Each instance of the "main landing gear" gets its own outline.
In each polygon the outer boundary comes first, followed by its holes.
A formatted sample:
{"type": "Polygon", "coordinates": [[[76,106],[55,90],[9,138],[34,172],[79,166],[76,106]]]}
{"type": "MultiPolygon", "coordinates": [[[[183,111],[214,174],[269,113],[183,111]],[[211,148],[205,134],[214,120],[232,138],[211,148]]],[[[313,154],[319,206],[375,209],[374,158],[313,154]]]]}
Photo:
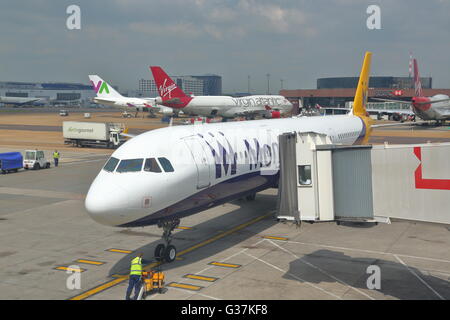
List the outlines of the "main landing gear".
{"type": "Polygon", "coordinates": [[[163,228],[164,232],[162,237],[165,243],[166,244],[159,244],[156,246],[154,255],[157,261],[173,262],[175,260],[177,253],[176,247],[170,244],[172,239],[172,233],[174,229],[178,227],[180,223],[180,219],[176,218],[175,219],[159,221],[158,223],[158,227],[163,228]]]}

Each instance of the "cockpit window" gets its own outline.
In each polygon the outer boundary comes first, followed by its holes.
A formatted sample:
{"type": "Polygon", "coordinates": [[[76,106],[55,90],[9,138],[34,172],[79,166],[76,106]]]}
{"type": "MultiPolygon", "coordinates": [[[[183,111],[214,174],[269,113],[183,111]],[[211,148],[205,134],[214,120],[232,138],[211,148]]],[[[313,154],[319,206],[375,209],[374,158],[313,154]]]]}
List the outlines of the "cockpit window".
{"type": "Polygon", "coordinates": [[[165,172],[174,172],[174,169],[170,162],[167,158],[163,157],[158,159],[165,172]]]}
{"type": "Polygon", "coordinates": [[[141,171],[143,162],[143,159],[130,159],[126,160],[122,160],[117,168],[116,172],[122,173],[127,172],[137,172],[141,171]]]}
{"type": "Polygon", "coordinates": [[[112,157],[107,161],[107,162],[103,168],[105,171],[112,172],[114,171],[119,161],[119,159],[112,157]]]}
{"type": "Polygon", "coordinates": [[[150,159],[146,159],[144,167],[144,171],[153,172],[159,173],[162,172],[162,171],[157,162],[155,158],[148,158],[150,159]]]}

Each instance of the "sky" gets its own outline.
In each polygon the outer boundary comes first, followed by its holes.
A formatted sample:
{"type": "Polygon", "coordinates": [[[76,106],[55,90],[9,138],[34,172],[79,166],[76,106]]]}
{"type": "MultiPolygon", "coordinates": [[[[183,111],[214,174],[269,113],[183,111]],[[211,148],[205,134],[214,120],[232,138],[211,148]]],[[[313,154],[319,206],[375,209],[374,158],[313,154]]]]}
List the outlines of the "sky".
{"type": "Polygon", "coordinates": [[[365,50],[373,52],[372,75],[408,76],[409,51],[418,59],[421,76],[433,76],[433,88],[450,88],[450,0],[382,0],[376,1],[354,0],[110,0],[32,0],[3,0],[0,15],[0,81],[82,82],[89,83],[88,74],[97,74],[122,90],[137,90],[139,79],[152,79],[149,65],[159,65],[172,75],[199,75],[211,73],[221,75],[224,93],[246,92],[250,75],[251,93],[265,93],[267,89],[267,74],[270,74],[270,90],[273,95],[281,88],[281,78],[285,89],[315,89],[317,77],[358,76],[365,50]],[[81,13],[81,30],[69,30],[65,24],[71,15],[65,12],[70,4],[79,6],[81,13]],[[377,5],[380,9],[381,29],[368,30],[366,21],[372,15],[366,12],[369,5],[377,5]]]}

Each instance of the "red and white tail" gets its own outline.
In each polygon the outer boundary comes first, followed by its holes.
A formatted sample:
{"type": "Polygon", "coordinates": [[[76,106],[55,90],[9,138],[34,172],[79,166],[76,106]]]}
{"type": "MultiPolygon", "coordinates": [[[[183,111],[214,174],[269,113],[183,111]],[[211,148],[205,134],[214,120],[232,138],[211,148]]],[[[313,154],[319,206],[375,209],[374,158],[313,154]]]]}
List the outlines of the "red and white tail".
{"type": "Polygon", "coordinates": [[[175,98],[183,98],[188,97],[175,83],[164,71],[161,67],[157,66],[151,66],[150,68],[153,75],[158,92],[163,102],[169,101],[175,98]]]}
{"type": "Polygon", "coordinates": [[[413,60],[414,64],[414,78],[415,92],[415,96],[417,97],[421,97],[423,96],[422,89],[419,72],[418,68],[418,64],[416,59],[413,60]]]}

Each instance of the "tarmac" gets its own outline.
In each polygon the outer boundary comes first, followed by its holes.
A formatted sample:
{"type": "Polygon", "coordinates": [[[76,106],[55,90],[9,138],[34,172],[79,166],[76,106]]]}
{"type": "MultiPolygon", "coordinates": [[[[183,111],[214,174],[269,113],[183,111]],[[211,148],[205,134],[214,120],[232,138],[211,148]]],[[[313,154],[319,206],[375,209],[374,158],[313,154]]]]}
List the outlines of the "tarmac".
{"type": "MultiPolygon", "coordinates": [[[[146,300],[175,299],[229,299],[246,300],[285,299],[289,300],[314,299],[352,300],[417,299],[448,300],[450,296],[450,227],[446,225],[399,220],[394,220],[391,224],[327,223],[302,224],[280,223],[274,217],[277,190],[271,189],[258,193],[255,201],[237,200],[182,219],[180,228],[175,231],[173,243],[178,247],[178,259],[170,264],[157,265],[153,256],[154,249],[161,241],[162,230],[154,226],[133,229],[115,228],[99,225],[89,217],[84,207],[84,199],[91,183],[112,151],[105,149],[77,149],[37,139],[33,141],[31,133],[49,133],[45,131],[16,130],[29,134],[29,141],[23,142],[19,138],[9,145],[0,144],[0,152],[23,151],[25,147],[39,148],[42,143],[49,158],[54,147],[61,147],[60,167],[33,171],[24,171],[0,176],[0,299],[65,299],[86,300],[124,299],[128,281],[129,262],[139,252],[143,252],[146,269],[161,268],[165,275],[165,288],[162,293],[152,293],[146,300]],[[80,269],[80,289],[71,285],[72,269],[80,269]],[[379,270],[380,283],[374,287],[373,276],[379,270]]],[[[450,130],[444,129],[434,130],[444,138],[428,133],[415,139],[445,139],[450,130]]],[[[390,139],[405,138],[390,128],[376,137],[390,139]]],[[[31,121],[23,121],[22,125],[40,125],[31,121]]],[[[0,136],[11,129],[0,129],[0,136]]]]}

